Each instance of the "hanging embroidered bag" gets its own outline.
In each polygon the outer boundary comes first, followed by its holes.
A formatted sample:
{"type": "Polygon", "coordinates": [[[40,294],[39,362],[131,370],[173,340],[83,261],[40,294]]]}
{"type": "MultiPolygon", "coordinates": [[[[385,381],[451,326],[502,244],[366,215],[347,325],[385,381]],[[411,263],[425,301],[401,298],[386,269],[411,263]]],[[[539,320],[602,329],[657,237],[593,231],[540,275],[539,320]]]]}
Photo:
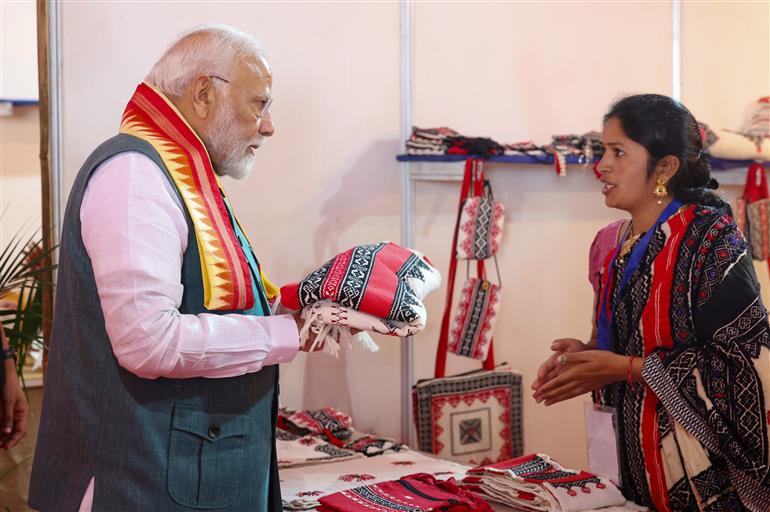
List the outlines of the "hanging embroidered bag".
{"type": "MultiPolygon", "coordinates": [[[[482,194],[474,194],[464,199],[461,207],[458,238],[456,245],[456,255],[457,259],[478,260],[488,259],[496,254],[500,246],[503,228],[505,209],[503,204],[495,200],[488,182],[485,182],[482,194]]],[[[481,167],[480,171],[483,175],[483,161],[478,161],[476,165],[481,167]]]]}
{"type": "Polygon", "coordinates": [[[757,260],[770,259],[770,195],[768,191],[766,172],[762,165],[755,163],[749,167],[742,197],[738,199],[736,221],[740,230],[751,244],[753,258],[757,260]]]}
{"type": "MultiPolygon", "coordinates": [[[[495,368],[491,328],[486,331],[489,340],[482,348],[478,342],[469,351],[483,348],[486,352],[482,370],[449,377],[445,376],[449,339],[452,301],[457,267],[456,249],[461,212],[458,211],[457,222],[452,246],[446,302],[437,352],[434,378],[420,381],[413,387],[414,416],[418,437],[418,450],[436,454],[442,458],[475,465],[507,460],[522,453],[521,374],[503,367],[495,368]]],[[[463,182],[460,207],[474,184],[474,194],[480,194],[484,182],[481,161],[467,160],[463,182]]],[[[484,288],[485,276],[484,260],[477,260],[478,277],[466,284],[466,288],[487,293],[491,287],[484,288]]],[[[460,307],[457,317],[463,318],[462,310],[467,311],[466,317],[472,316],[473,307],[460,307]]],[[[491,300],[484,299],[488,312],[491,300]]]]}
{"type": "Polygon", "coordinates": [[[474,278],[468,278],[464,284],[451,330],[448,349],[451,353],[475,359],[485,360],[490,347],[500,301],[500,287],[486,279],[474,278]]]}
{"type": "MultiPolygon", "coordinates": [[[[491,342],[500,301],[500,285],[484,279],[482,269],[474,279],[470,277],[470,262],[468,262],[466,273],[466,281],[463,286],[449,335],[448,352],[482,361],[486,359],[491,342]]],[[[483,161],[476,161],[472,164],[468,194],[461,208],[457,237],[462,237],[464,217],[469,201],[489,199],[493,197],[489,181],[484,179],[483,161]]],[[[497,258],[493,253],[498,282],[501,283],[497,258]]],[[[499,237],[495,243],[499,247],[499,237]]],[[[501,204],[499,210],[504,210],[501,204]]]]}

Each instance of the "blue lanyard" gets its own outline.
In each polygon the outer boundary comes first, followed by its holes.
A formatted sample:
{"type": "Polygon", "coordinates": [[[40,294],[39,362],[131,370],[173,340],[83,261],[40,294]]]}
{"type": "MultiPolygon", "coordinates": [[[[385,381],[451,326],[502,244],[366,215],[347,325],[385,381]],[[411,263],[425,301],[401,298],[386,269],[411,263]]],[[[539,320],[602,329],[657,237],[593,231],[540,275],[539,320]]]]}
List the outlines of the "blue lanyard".
{"type": "MultiPolygon", "coordinates": [[[[622,275],[617,294],[620,297],[635,271],[639,266],[652,238],[654,233],[660,225],[674,214],[683,204],[680,200],[674,199],[664,210],[655,223],[645,234],[634,248],[622,275]]],[[[622,245],[622,241],[616,248],[607,270],[608,277],[602,293],[599,307],[598,326],[598,348],[604,350],[610,350],[612,336],[611,323],[615,315],[616,305],[612,305],[611,313],[608,317],[607,306],[612,286],[610,279],[613,275],[616,265],[616,260],[622,245]]],[[[630,229],[629,225],[621,240],[625,240],[630,229]]]]}

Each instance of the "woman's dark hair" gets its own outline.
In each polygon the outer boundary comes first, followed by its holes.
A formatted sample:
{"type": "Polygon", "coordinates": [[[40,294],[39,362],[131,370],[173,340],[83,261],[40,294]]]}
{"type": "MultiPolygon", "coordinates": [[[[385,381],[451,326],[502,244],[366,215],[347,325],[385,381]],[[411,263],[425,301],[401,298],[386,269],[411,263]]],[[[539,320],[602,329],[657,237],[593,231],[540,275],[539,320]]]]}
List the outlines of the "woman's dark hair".
{"type": "Polygon", "coordinates": [[[630,96],[617,101],[604,116],[604,123],[613,118],[618,119],[625,134],[631,139],[645,147],[649,153],[648,176],[652,173],[660,159],[670,155],[677,157],[679,161],[679,169],[666,186],[676,196],[686,203],[694,203],[722,208],[728,206],[710,190],[718,187],[717,181],[711,177],[709,156],[703,149],[699,126],[694,117],[686,107],[670,97],[654,94],[643,94],[630,96]]]}

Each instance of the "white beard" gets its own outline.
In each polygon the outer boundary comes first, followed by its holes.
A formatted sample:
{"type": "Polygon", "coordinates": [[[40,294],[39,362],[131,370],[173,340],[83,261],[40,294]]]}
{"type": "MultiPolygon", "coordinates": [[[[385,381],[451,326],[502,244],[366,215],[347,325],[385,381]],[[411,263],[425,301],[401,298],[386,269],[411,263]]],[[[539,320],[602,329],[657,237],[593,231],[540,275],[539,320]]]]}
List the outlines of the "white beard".
{"type": "Polygon", "coordinates": [[[201,136],[208,151],[215,173],[220,176],[226,175],[238,180],[248,177],[253,169],[255,158],[254,151],[249,146],[253,145],[260,146],[263,141],[262,136],[253,141],[245,141],[241,138],[232,105],[228,101],[212,121],[205,134],[201,136]]]}

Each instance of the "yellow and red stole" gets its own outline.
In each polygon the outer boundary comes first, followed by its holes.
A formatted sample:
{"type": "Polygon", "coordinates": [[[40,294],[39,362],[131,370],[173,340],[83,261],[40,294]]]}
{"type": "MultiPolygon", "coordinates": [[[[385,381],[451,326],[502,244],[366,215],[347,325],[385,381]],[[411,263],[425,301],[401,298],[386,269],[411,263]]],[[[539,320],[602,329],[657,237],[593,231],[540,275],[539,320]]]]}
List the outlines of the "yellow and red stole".
{"type": "MultiPolygon", "coordinates": [[[[197,242],[204,287],[204,306],[210,310],[249,310],[255,305],[255,299],[249,265],[229,219],[228,209],[223,199],[224,191],[213,169],[210,158],[204,144],[173,104],[158,90],[143,82],[138,87],[126,107],[122,119],[120,132],[134,136],[147,142],[158,152],[180,195],[192,220],[197,242]]],[[[277,288],[268,281],[260,269],[260,274],[269,300],[275,299],[277,288]]]]}

